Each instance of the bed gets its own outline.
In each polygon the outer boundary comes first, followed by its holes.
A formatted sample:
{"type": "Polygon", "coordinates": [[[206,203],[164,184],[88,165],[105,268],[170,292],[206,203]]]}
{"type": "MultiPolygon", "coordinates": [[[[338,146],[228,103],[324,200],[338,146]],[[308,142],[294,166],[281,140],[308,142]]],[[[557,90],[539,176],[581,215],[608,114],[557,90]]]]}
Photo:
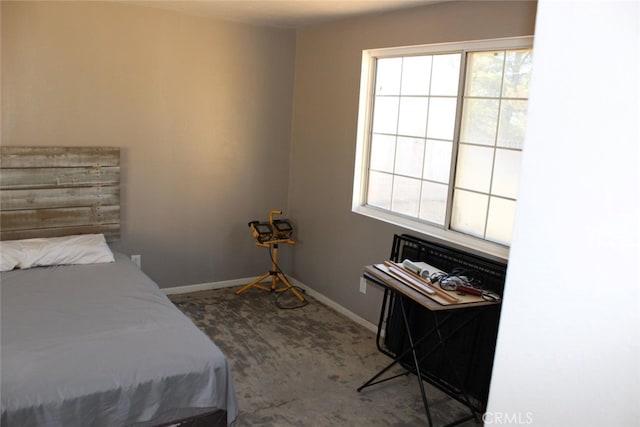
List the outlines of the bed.
{"type": "MultiPolygon", "coordinates": [[[[102,233],[40,239],[31,237],[44,233],[29,229],[25,240],[2,241],[0,248],[4,271],[0,273],[1,319],[1,426],[148,426],[171,425],[205,419],[208,425],[230,425],[239,413],[228,361],[222,351],[182,313],[169,300],[153,281],[142,272],[126,255],[111,251],[102,233]],[[73,239],[95,240],[100,248],[87,248],[73,239]]],[[[86,224],[64,224],[72,230],[95,230],[100,227],[93,218],[86,224]]],[[[6,221],[2,223],[18,224],[18,229],[6,231],[13,237],[25,230],[24,224],[34,222],[6,221]]],[[[53,231],[54,236],[66,235],[58,222],[53,231]]],[[[110,223],[108,229],[111,237],[120,228],[110,223]]],[[[3,179],[3,201],[7,190],[3,179]]]]}

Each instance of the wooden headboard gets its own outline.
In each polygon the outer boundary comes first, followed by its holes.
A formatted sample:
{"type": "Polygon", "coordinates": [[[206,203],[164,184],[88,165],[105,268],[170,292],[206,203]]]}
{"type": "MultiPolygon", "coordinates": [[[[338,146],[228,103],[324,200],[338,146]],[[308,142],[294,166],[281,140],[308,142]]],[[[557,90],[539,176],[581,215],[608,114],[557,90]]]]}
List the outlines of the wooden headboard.
{"type": "Polygon", "coordinates": [[[120,237],[120,149],[116,147],[39,147],[1,146],[0,154],[0,240],[11,240],[38,237],[53,237],[77,234],[103,233],[110,242],[120,237]]]}

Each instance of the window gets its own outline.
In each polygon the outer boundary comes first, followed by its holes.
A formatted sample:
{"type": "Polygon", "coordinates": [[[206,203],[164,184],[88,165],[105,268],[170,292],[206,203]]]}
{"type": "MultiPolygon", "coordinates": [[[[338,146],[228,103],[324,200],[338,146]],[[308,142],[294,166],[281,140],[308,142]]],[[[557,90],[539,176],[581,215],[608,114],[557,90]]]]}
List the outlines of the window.
{"type": "Polygon", "coordinates": [[[474,42],[371,50],[363,52],[363,62],[353,207],[356,212],[435,236],[487,253],[506,258],[514,219],[521,155],[523,145],[532,56],[532,39],[528,37],[474,42]]]}

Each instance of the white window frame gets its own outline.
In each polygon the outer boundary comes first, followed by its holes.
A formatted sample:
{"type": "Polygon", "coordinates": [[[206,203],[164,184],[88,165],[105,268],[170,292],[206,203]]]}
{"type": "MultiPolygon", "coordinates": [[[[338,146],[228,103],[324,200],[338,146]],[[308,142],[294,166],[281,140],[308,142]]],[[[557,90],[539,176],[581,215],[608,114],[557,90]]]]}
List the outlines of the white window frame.
{"type": "MultiPolygon", "coordinates": [[[[471,51],[496,50],[533,48],[533,36],[518,37],[449,43],[363,50],[356,145],[352,207],[353,212],[440,239],[483,255],[488,255],[507,261],[509,254],[509,247],[449,229],[373,207],[365,205],[367,184],[374,90],[376,67],[376,59],[388,57],[450,53],[467,53],[471,51]]],[[[462,107],[462,91],[459,91],[457,116],[460,116],[462,107]]],[[[459,129],[456,127],[454,138],[454,155],[457,151],[459,129]]],[[[464,85],[465,73],[461,73],[459,85],[464,85]]],[[[448,185],[454,186],[453,176],[448,185]]],[[[459,117],[455,123],[460,123],[459,117]]]]}

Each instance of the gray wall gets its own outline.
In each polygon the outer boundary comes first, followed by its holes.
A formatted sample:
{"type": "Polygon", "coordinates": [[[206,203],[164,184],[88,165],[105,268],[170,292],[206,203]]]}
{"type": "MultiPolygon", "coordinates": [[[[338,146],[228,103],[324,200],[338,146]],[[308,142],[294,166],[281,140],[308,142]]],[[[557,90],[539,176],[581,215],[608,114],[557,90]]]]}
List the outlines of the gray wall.
{"type": "Polygon", "coordinates": [[[366,295],[360,294],[358,282],[363,265],[378,262],[388,258],[394,233],[408,231],[352,213],[351,207],[362,49],[528,35],[534,34],[536,2],[448,2],[400,12],[344,21],[299,30],[297,43],[289,205],[291,216],[297,220],[299,244],[294,251],[295,277],[339,304],[370,321],[376,321],[381,291],[370,287],[366,295]]]}
{"type": "Polygon", "coordinates": [[[229,23],[145,7],[111,3],[87,2],[2,2],[2,119],[1,144],[6,145],[113,145],[122,147],[122,240],[114,247],[128,254],[141,254],[143,270],[164,287],[257,276],[270,266],[266,251],[255,247],[246,222],[265,217],[270,209],[286,209],[288,181],[295,45],[295,32],[229,23]]]}
{"type": "Polygon", "coordinates": [[[357,291],[362,265],[387,259],[393,234],[404,230],[351,213],[351,202],[361,58],[361,49],[533,34],[535,2],[449,2],[402,11],[304,28],[296,31],[261,28],[119,3],[75,2],[2,2],[2,145],[121,145],[123,158],[122,240],[115,248],[124,252],[142,254],[143,269],[163,287],[227,280],[258,275],[270,267],[265,250],[254,247],[246,222],[265,217],[270,209],[281,209],[295,222],[298,245],[281,250],[283,265],[289,274],[369,321],[376,320],[380,293],[371,287],[365,296],[357,291]]]}

